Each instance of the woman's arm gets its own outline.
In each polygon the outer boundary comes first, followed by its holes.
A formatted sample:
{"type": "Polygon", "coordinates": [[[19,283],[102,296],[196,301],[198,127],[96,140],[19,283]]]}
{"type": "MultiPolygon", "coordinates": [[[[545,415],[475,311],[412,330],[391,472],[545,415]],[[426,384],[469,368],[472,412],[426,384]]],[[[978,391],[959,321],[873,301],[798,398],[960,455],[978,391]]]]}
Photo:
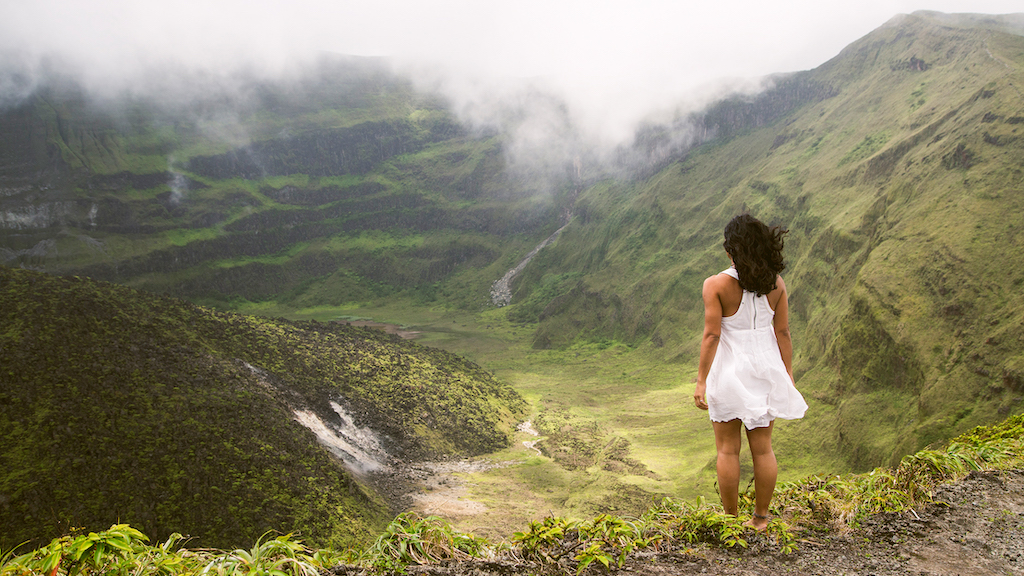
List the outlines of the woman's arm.
{"type": "Polygon", "coordinates": [[[705,318],[704,327],[700,350],[696,388],[694,394],[695,405],[699,408],[706,410],[708,409],[706,398],[706,379],[716,354],[721,332],[722,306],[719,294],[721,289],[721,279],[716,275],[705,280],[702,291],[705,311],[705,318]]]}
{"type": "Polygon", "coordinates": [[[777,289],[782,291],[775,309],[775,313],[773,321],[774,330],[783,362],[792,380],[793,379],[792,360],[793,348],[788,319],[788,293],[783,280],[780,275],[777,279],[777,289]]]}

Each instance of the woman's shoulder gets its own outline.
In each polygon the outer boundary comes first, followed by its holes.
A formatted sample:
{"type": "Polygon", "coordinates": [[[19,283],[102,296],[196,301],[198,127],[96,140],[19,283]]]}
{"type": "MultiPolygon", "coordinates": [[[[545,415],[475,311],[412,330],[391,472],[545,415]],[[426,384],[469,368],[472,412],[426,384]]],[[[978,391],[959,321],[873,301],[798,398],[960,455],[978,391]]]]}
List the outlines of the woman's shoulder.
{"type": "Polygon", "coordinates": [[[780,290],[784,292],[787,291],[786,285],[781,275],[776,275],[776,290],[780,290]]]}
{"type": "Polygon", "coordinates": [[[705,283],[710,282],[719,282],[728,283],[729,279],[738,281],[738,273],[734,267],[731,267],[716,274],[712,275],[705,279],[705,283]]]}
{"type": "Polygon", "coordinates": [[[728,273],[728,270],[710,276],[704,280],[704,285],[713,284],[730,285],[731,283],[739,281],[736,277],[728,273]]]}
{"type": "Polygon", "coordinates": [[[709,291],[715,293],[720,293],[729,290],[734,290],[738,285],[738,280],[725,272],[723,272],[707,277],[702,285],[705,292],[709,291]]]}
{"type": "Polygon", "coordinates": [[[767,295],[770,305],[773,310],[777,309],[778,304],[784,297],[788,297],[788,291],[785,283],[781,275],[776,275],[776,287],[767,295]]]}

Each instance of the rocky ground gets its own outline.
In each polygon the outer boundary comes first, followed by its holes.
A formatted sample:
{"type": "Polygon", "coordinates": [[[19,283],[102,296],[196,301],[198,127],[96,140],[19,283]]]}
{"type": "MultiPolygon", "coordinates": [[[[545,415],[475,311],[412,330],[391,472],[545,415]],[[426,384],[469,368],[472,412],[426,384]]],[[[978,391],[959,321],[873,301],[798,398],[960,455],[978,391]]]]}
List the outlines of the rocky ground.
{"type": "Polygon", "coordinates": [[[625,568],[632,572],[649,575],[677,574],[750,575],[757,574],[832,575],[989,575],[1024,574],[1024,471],[974,473],[958,483],[941,487],[935,494],[936,502],[919,511],[875,515],[859,528],[843,535],[830,534],[803,538],[797,552],[787,555],[778,554],[770,543],[758,538],[747,550],[704,550],[692,554],[676,553],[639,557],[625,568]]]}
{"type": "MultiPolygon", "coordinates": [[[[880,514],[870,518],[858,528],[843,534],[804,535],[796,552],[787,555],[779,553],[776,545],[757,535],[750,536],[747,549],[694,548],[635,554],[618,572],[647,576],[702,574],[724,576],[772,574],[836,576],[841,575],[993,575],[1024,574],[1024,471],[976,472],[961,481],[937,489],[934,502],[917,511],[880,514]]],[[[406,573],[428,576],[472,576],[575,573],[573,566],[555,567],[507,559],[491,561],[469,561],[437,566],[413,566],[406,573]]],[[[332,572],[340,576],[360,573],[356,567],[338,567],[332,572]]],[[[587,573],[603,573],[603,568],[588,568],[587,573]]]]}

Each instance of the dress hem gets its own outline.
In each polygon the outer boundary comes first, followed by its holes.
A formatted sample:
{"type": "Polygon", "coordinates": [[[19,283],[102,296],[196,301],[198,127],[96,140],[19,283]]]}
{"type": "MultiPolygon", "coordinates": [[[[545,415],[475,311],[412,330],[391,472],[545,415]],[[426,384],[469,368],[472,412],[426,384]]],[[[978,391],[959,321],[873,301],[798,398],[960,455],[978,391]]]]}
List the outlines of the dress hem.
{"type": "Polygon", "coordinates": [[[714,418],[708,418],[713,422],[724,423],[736,420],[741,421],[747,430],[758,428],[768,427],[775,419],[792,420],[802,419],[803,415],[798,416],[774,416],[767,420],[767,423],[752,426],[748,426],[747,422],[751,420],[755,422],[760,422],[762,419],[748,419],[746,420],[740,417],[736,417],[725,420],[717,420],[714,418]]]}

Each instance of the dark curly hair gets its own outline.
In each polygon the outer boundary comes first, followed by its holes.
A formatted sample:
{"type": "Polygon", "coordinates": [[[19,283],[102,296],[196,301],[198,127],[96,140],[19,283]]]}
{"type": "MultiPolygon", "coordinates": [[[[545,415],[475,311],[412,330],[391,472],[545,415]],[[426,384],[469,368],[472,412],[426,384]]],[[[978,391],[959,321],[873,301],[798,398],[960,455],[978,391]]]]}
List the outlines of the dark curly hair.
{"type": "Polygon", "coordinates": [[[776,278],[785,268],[782,252],[784,243],[783,236],[789,231],[778,226],[769,227],[749,214],[743,214],[733,218],[725,227],[723,247],[732,258],[738,273],[741,288],[764,296],[776,288],[776,278]]]}

